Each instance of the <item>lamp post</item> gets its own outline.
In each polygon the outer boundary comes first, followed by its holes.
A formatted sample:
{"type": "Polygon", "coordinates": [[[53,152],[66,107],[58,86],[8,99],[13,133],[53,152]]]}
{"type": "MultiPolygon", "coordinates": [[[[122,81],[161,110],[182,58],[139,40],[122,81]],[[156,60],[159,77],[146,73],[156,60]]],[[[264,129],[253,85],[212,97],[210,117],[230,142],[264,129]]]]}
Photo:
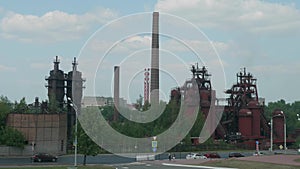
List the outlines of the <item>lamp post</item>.
{"type": "MultiPolygon", "coordinates": [[[[300,121],[300,115],[298,113],[297,116],[297,120],[300,121]]],[[[299,146],[298,152],[300,155],[300,143],[299,146]]]]}
{"type": "Polygon", "coordinates": [[[270,126],[271,124],[271,128],[270,141],[270,150],[272,153],[273,149],[273,116],[271,119],[270,126]]]}
{"type": "Polygon", "coordinates": [[[77,113],[78,109],[76,105],[75,105],[70,97],[67,98],[70,103],[69,105],[75,110],[75,133],[74,144],[75,148],[74,155],[74,167],[77,167],[77,130],[78,126],[77,128],[78,124],[77,119],[78,111],[77,113]]]}

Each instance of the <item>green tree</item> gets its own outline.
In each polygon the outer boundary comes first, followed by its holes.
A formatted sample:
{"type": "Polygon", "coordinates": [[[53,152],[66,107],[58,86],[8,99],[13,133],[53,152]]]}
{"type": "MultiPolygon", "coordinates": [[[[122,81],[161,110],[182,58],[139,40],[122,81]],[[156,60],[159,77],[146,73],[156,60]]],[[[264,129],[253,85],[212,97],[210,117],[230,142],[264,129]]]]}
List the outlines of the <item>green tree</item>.
{"type": "Polygon", "coordinates": [[[272,115],[273,112],[277,109],[278,109],[284,112],[286,118],[287,130],[287,134],[289,134],[293,133],[295,129],[300,127],[300,123],[297,120],[297,114],[300,114],[300,102],[298,101],[295,102],[290,104],[291,103],[286,103],[285,100],[281,99],[281,100],[274,102],[270,102],[265,108],[265,112],[268,119],[271,119],[272,115]]]}
{"type": "Polygon", "coordinates": [[[22,133],[15,129],[10,127],[6,127],[6,119],[8,114],[13,111],[21,112],[25,112],[28,111],[28,108],[25,101],[25,98],[21,99],[20,102],[15,104],[15,109],[13,109],[13,105],[6,96],[1,96],[0,99],[0,145],[2,145],[13,146],[23,148],[23,146],[24,148],[25,138],[22,133]]]}
{"type": "MultiPolygon", "coordinates": [[[[86,165],[86,160],[88,155],[92,155],[93,156],[97,155],[100,151],[100,147],[87,135],[81,126],[79,122],[78,124],[77,136],[78,138],[78,145],[77,143],[78,152],[84,155],[83,164],[84,165],[86,165]]],[[[76,134],[75,131],[74,134],[76,134]]]]}
{"type": "Polygon", "coordinates": [[[296,144],[296,147],[300,149],[300,137],[299,135],[296,139],[295,146],[296,144]]]}
{"type": "Polygon", "coordinates": [[[12,111],[13,107],[11,102],[9,101],[7,97],[3,96],[0,96],[0,128],[5,126],[6,122],[6,118],[8,114],[12,111]]]}
{"type": "Polygon", "coordinates": [[[2,145],[13,146],[21,148],[24,148],[25,142],[25,138],[23,134],[17,130],[13,128],[9,127],[2,127],[0,130],[0,144],[2,145]]]}
{"type": "Polygon", "coordinates": [[[17,113],[28,113],[29,111],[29,109],[25,99],[25,97],[23,97],[20,101],[19,103],[15,102],[15,106],[13,111],[17,113]]]}
{"type": "Polygon", "coordinates": [[[200,111],[199,112],[197,118],[190,132],[190,135],[193,137],[198,137],[200,134],[202,130],[205,120],[204,114],[200,111]]]}
{"type": "Polygon", "coordinates": [[[148,100],[146,100],[142,108],[142,111],[146,111],[149,110],[150,106],[151,106],[148,100]]]}
{"type": "Polygon", "coordinates": [[[135,105],[134,105],[137,110],[142,110],[143,106],[142,104],[143,100],[143,98],[140,94],[139,97],[136,101],[135,105]]]}
{"type": "Polygon", "coordinates": [[[112,106],[103,106],[101,107],[100,108],[101,112],[106,121],[110,122],[113,121],[114,111],[114,107],[112,106]]]}
{"type": "Polygon", "coordinates": [[[55,97],[55,95],[50,95],[49,102],[49,111],[52,113],[56,113],[60,111],[58,102],[57,101],[55,97]]]}

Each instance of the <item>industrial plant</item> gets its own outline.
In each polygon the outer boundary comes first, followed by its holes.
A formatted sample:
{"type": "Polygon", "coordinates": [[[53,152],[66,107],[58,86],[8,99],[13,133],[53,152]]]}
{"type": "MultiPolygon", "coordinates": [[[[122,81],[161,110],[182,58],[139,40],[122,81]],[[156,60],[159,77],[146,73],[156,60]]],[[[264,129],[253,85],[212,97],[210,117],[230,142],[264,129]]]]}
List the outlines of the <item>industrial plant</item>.
{"type": "MultiPolygon", "coordinates": [[[[264,112],[264,99],[259,99],[259,97],[256,82],[257,81],[251,73],[247,72],[245,68],[236,75],[237,83],[233,84],[231,88],[224,92],[229,96],[226,98],[216,98],[216,92],[212,87],[210,77],[211,76],[204,65],[201,69],[196,64],[191,70],[193,76],[190,81],[196,81],[197,86],[200,98],[200,109],[202,113],[200,116],[207,118],[209,113],[213,114],[216,118],[221,116],[217,114],[223,114],[217,127],[211,138],[218,140],[224,140],[233,144],[241,144],[246,145],[245,147],[254,149],[256,144],[259,143],[261,148],[266,149],[270,148],[270,139],[271,137],[274,145],[284,145],[285,149],[287,144],[295,143],[295,139],[286,139],[285,118],[286,118],[284,112],[276,109],[273,113],[272,123],[268,122],[264,112]],[[225,101],[226,105],[220,105],[221,101],[225,101]],[[273,132],[271,134],[271,128],[273,132]]],[[[178,104],[185,87],[179,87],[171,91],[171,99],[176,100],[178,104]]],[[[199,144],[199,137],[193,137],[192,141],[195,145],[199,144]]]]}
{"type": "MultiPolygon", "coordinates": [[[[199,66],[198,64],[191,67],[192,77],[186,83],[193,81],[197,83],[192,83],[199,91],[200,108],[201,112],[198,116],[203,116],[204,119],[208,117],[209,112],[218,117],[219,114],[223,114],[216,129],[211,137],[216,140],[224,140],[232,144],[243,144],[248,146],[248,148],[254,148],[258,142],[261,148],[267,149],[273,145],[284,145],[284,148],[296,141],[292,138],[287,138],[285,118],[285,114],[280,110],[275,110],[273,114],[272,123],[269,123],[265,115],[264,108],[265,104],[263,99],[260,99],[256,83],[257,79],[250,73],[245,68],[236,74],[236,83],[229,89],[224,92],[229,96],[226,98],[217,98],[210,80],[210,74],[205,66],[199,66]],[[220,102],[225,102],[225,105],[221,105],[220,102]]],[[[32,149],[26,154],[31,154],[33,150],[37,152],[48,152],[58,154],[65,154],[67,150],[68,145],[72,145],[72,127],[74,126],[76,118],[76,113],[80,113],[82,103],[84,83],[81,72],[77,70],[77,62],[75,57],[72,66],[72,71],[67,73],[59,69],[59,59],[56,55],[54,62],[54,69],[50,71],[50,75],[46,77],[49,102],[39,102],[38,97],[33,105],[37,109],[37,113],[23,114],[10,113],[7,119],[7,125],[17,129],[23,133],[32,149]],[[76,109],[72,107],[70,103],[76,104],[76,109]],[[50,109],[53,105],[58,109],[50,109]]],[[[144,88],[144,103],[148,102],[155,107],[159,102],[159,12],[153,12],[152,38],[151,67],[145,69],[144,88]]],[[[120,103],[120,96],[119,92],[120,84],[119,78],[121,69],[119,65],[111,69],[114,70],[114,96],[108,100],[100,97],[101,105],[115,105],[113,121],[117,121],[119,117],[119,113],[117,107],[120,103]]],[[[170,99],[176,101],[179,105],[186,89],[185,86],[180,86],[171,90],[170,99]]],[[[194,145],[200,144],[199,137],[195,136],[191,140],[194,145]]]]}
{"type": "Polygon", "coordinates": [[[21,152],[17,151],[8,153],[11,155],[30,155],[34,152],[45,152],[57,154],[66,154],[67,150],[67,146],[72,145],[72,129],[75,123],[76,111],[80,111],[81,105],[82,93],[84,80],[81,72],[77,70],[77,62],[75,57],[72,66],[72,71],[65,73],[59,67],[60,62],[57,55],[54,60],[54,69],[50,71],[50,75],[45,78],[47,82],[46,86],[48,89],[48,101],[44,101],[40,103],[38,98],[36,98],[32,108],[36,111],[32,113],[10,113],[7,118],[7,125],[16,129],[22,132],[29,145],[21,152]],[[77,110],[70,106],[70,101],[77,106],[77,110]]]}
{"type": "MultiPolygon", "coordinates": [[[[273,113],[272,123],[269,123],[265,115],[264,108],[265,106],[264,99],[259,97],[256,83],[257,79],[249,72],[244,67],[243,70],[236,74],[236,83],[229,89],[224,92],[228,95],[228,98],[216,98],[216,92],[213,88],[210,79],[211,74],[209,74],[206,66],[200,67],[197,65],[192,66],[191,70],[192,74],[192,78],[186,82],[195,85],[192,81],[195,81],[197,86],[193,86],[199,90],[200,103],[199,103],[202,114],[198,114],[206,119],[211,112],[215,116],[215,120],[219,117],[221,118],[217,127],[212,136],[216,140],[224,140],[229,143],[246,145],[247,148],[255,148],[256,144],[259,144],[262,149],[267,149],[272,145],[283,145],[286,150],[287,144],[295,143],[295,138],[287,138],[285,118],[285,114],[280,110],[275,110],[273,113]],[[225,102],[225,105],[220,105],[220,102],[225,102]]],[[[159,25],[159,12],[153,12],[152,37],[151,64],[150,73],[148,68],[145,69],[144,88],[144,96],[146,102],[149,98],[149,92],[151,93],[150,100],[151,105],[158,104],[159,100],[159,25]],[[149,88],[149,74],[150,78],[150,91],[149,88]]],[[[184,86],[175,88],[171,92],[171,99],[176,101],[179,105],[182,97],[185,93],[187,89],[185,85],[184,86]]],[[[115,68],[115,96],[115,100],[119,100],[119,67],[115,68]]],[[[200,144],[198,135],[191,139],[194,145],[200,144]]]]}

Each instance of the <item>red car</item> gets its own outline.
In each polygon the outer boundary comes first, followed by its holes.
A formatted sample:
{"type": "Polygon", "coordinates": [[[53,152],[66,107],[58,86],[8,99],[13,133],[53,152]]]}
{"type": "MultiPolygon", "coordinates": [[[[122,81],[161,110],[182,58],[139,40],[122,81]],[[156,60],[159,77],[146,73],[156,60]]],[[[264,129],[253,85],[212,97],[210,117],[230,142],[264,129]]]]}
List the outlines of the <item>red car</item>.
{"type": "Polygon", "coordinates": [[[219,154],[217,153],[207,153],[203,155],[206,156],[208,158],[221,158],[219,154]]]}

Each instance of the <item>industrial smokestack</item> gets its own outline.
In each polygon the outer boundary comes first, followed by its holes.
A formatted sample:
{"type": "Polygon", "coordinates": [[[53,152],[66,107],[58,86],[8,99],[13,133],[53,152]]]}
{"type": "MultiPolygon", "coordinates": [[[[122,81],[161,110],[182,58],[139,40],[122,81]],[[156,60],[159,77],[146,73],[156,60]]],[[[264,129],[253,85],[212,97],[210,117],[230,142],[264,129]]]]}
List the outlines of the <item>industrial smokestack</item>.
{"type": "Polygon", "coordinates": [[[114,117],[113,117],[114,119],[112,120],[116,121],[118,119],[118,115],[119,99],[119,78],[120,68],[119,66],[115,66],[114,69],[114,117]]]}
{"type": "Polygon", "coordinates": [[[153,16],[152,35],[152,42],[151,61],[151,95],[150,100],[151,104],[159,103],[159,13],[157,12],[153,12],[153,16]]]}
{"type": "Polygon", "coordinates": [[[149,70],[150,70],[149,68],[145,68],[144,79],[144,104],[149,103],[149,77],[150,73],[149,70]]]}

